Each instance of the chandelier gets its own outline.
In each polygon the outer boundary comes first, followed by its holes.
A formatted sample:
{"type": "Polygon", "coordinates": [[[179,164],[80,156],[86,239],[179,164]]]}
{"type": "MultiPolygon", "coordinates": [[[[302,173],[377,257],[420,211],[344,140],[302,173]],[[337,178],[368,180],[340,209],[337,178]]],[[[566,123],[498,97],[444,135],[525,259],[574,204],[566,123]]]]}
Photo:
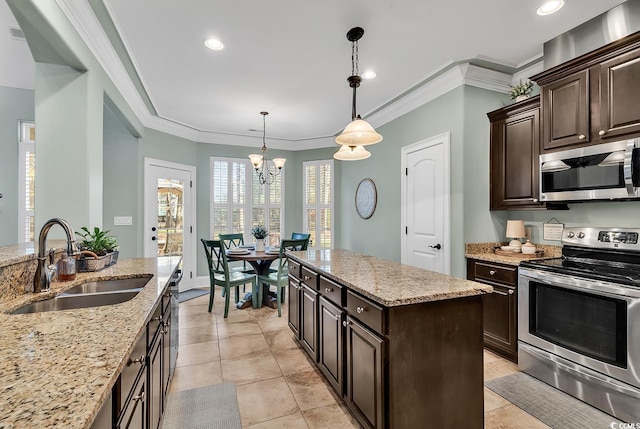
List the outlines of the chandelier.
{"type": "Polygon", "coordinates": [[[356,107],[356,90],[360,85],[362,79],[359,74],[358,41],[364,35],[364,30],[360,27],[355,27],[347,32],[347,38],[352,44],[352,74],[348,78],[349,86],[353,88],[352,103],[352,121],[347,125],[342,133],[336,137],[335,141],[342,146],[340,150],[334,154],[334,158],[341,160],[360,160],[368,158],[371,154],[363,146],[377,143],[383,140],[382,136],[376,132],[374,128],[357,114],[356,107]]]}
{"type": "Polygon", "coordinates": [[[258,176],[259,183],[262,185],[267,184],[272,184],[276,178],[281,172],[286,160],[285,158],[274,158],[273,161],[277,170],[273,173],[269,168],[266,156],[267,147],[266,146],[266,116],[269,112],[264,111],[259,113],[263,116],[263,145],[261,149],[262,154],[250,154],[249,157],[254,168],[258,176]]]}

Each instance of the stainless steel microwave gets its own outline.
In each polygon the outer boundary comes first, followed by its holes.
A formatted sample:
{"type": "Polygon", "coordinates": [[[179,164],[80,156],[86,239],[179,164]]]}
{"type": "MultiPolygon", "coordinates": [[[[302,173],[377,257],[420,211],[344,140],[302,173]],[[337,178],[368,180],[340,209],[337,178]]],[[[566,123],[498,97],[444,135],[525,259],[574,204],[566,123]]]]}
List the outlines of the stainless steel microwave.
{"type": "Polygon", "coordinates": [[[544,154],[539,156],[540,186],[540,201],[576,201],[599,200],[636,199],[640,198],[640,138],[627,140],[544,154]]]}

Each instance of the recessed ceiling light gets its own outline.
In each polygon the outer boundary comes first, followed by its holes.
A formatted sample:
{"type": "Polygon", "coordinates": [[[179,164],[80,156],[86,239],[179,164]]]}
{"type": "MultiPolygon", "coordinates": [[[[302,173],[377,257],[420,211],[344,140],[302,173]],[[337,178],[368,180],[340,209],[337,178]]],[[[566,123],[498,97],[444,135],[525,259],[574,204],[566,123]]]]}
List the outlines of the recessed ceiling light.
{"type": "Polygon", "coordinates": [[[219,40],[215,39],[209,39],[205,41],[205,46],[213,50],[221,50],[224,48],[224,44],[219,40]]]}
{"type": "Polygon", "coordinates": [[[376,73],[373,71],[369,70],[369,71],[364,72],[361,77],[364,79],[372,79],[376,77],[376,73]]]}
{"type": "Polygon", "coordinates": [[[537,9],[536,13],[541,16],[546,15],[552,14],[556,12],[561,9],[564,5],[564,0],[547,0],[537,9]]]}

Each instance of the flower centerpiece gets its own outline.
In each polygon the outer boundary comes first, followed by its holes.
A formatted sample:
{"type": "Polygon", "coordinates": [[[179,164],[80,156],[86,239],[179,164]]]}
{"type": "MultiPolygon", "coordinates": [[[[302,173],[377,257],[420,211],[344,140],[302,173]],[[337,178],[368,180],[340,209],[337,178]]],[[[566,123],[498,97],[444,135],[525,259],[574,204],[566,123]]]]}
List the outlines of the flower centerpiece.
{"type": "Polygon", "coordinates": [[[516,101],[521,101],[530,97],[530,96],[533,91],[533,83],[529,79],[524,83],[521,79],[517,85],[510,86],[510,90],[509,93],[512,99],[516,101]]]}
{"type": "Polygon", "coordinates": [[[252,228],[251,233],[256,240],[256,251],[265,251],[265,240],[268,235],[268,232],[263,225],[257,225],[252,228]]]}

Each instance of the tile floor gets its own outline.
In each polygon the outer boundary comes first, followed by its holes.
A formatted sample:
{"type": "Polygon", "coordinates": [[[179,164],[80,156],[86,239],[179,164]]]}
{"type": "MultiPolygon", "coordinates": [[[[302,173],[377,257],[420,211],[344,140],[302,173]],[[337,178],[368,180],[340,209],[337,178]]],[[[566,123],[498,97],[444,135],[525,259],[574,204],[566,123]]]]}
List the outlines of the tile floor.
{"type": "MultiPolygon", "coordinates": [[[[236,384],[242,424],[244,428],[260,429],[275,428],[305,429],[326,428],[336,429],[360,427],[324,379],[307,358],[306,354],[297,345],[287,324],[287,313],[284,305],[282,317],[277,317],[277,311],[269,308],[239,310],[231,306],[227,320],[223,318],[224,301],[217,290],[213,313],[207,313],[208,295],[180,303],[179,316],[179,356],[170,391],[179,391],[228,381],[236,384]]],[[[485,428],[547,428],[549,427],[485,387],[485,428]]],[[[485,381],[518,371],[515,365],[485,350],[484,361],[485,381]]]]}

